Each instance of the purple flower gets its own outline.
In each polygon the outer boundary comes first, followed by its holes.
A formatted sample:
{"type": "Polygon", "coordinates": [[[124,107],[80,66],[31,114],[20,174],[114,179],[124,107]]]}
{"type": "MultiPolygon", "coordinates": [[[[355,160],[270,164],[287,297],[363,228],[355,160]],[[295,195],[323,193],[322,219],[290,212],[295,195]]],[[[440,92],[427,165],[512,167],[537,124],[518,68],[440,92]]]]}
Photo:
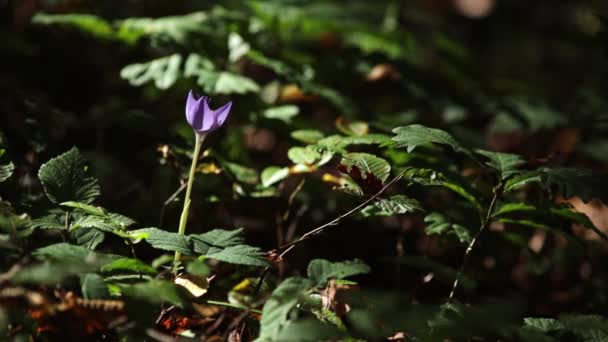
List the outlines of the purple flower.
{"type": "Polygon", "coordinates": [[[210,110],[208,102],[210,97],[202,96],[198,99],[191,89],[188,96],[185,110],[187,121],[197,134],[206,134],[216,130],[223,125],[226,120],[232,105],[231,101],[216,110],[210,110]]]}

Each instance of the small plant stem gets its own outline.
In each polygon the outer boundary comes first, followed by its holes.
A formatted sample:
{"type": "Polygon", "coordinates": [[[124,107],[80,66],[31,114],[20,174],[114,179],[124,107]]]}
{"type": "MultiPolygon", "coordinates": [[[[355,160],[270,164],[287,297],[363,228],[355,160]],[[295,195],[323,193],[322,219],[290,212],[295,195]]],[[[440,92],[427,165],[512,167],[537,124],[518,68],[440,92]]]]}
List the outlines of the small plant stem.
{"type": "MultiPolygon", "coordinates": [[[[296,240],[281,246],[273,252],[283,251],[278,255],[277,260],[282,260],[283,257],[299,244],[307,240],[324,232],[326,228],[333,226],[337,226],[341,220],[351,215],[356,213],[381,195],[392,185],[401,179],[408,169],[406,168],[386,184],[376,193],[363,202],[358,205],[347,212],[342,214],[330,221],[309,231],[296,240]]],[[[267,266],[263,271],[259,279],[254,292],[257,294],[261,288],[263,281],[270,270],[270,266],[267,266]]]]}
{"type": "Polygon", "coordinates": [[[236,309],[243,310],[251,312],[258,314],[262,314],[262,311],[257,309],[250,309],[239,306],[228,302],[224,302],[212,300],[207,300],[206,302],[207,304],[221,306],[228,307],[236,309]]]}
{"type": "MultiPolygon", "coordinates": [[[[195,174],[195,172],[202,144],[206,136],[202,134],[195,133],[195,146],[190,170],[188,180],[185,197],[184,198],[184,204],[182,213],[180,217],[180,220],[178,232],[179,235],[184,235],[185,233],[191,200],[191,192],[195,174]]],[[[173,273],[176,274],[180,263],[181,253],[176,251],[174,258],[173,273]]]]}
{"type": "Polygon", "coordinates": [[[455,295],[460,279],[463,275],[469,257],[476,243],[479,239],[480,235],[488,228],[491,222],[492,215],[496,205],[498,199],[502,194],[504,186],[501,181],[494,189],[492,198],[490,204],[486,213],[485,217],[482,216],[481,224],[480,228],[468,245],[466,249],[464,254],[462,263],[458,272],[455,280],[454,280],[450,294],[448,298],[448,303],[452,301],[455,295]]]}

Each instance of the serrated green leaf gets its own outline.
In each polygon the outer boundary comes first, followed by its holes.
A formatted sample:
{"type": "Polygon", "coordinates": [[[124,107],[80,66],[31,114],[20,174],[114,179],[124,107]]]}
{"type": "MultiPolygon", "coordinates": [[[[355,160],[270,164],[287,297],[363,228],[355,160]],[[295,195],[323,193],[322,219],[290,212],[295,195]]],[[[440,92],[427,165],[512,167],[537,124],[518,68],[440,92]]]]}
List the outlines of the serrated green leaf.
{"type": "Polygon", "coordinates": [[[169,303],[180,308],[187,308],[190,304],[189,297],[185,290],[181,287],[169,282],[160,280],[152,280],[145,282],[132,285],[121,285],[121,291],[124,297],[140,300],[149,303],[159,305],[169,303]]]}
{"type": "Polygon", "coordinates": [[[564,327],[558,320],[550,318],[534,318],[528,317],[524,319],[524,325],[526,328],[530,328],[534,329],[539,330],[546,333],[553,331],[562,330],[564,327]]]}
{"type": "Polygon", "coordinates": [[[146,274],[153,275],[157,273],[156,269],[140,260],[131,258],[122,258],[113,261],[105,265],[100,268],[100,272],[106,274],[131,273],[142,274],[146,274]]]}
{"type": "Polygon", "coordinates": [[[324,287],[329,279],[344,279],[355,275],[366,274],[371,271],[370,267],[361,261],[357,260],[340,262],[332,262],[322,259],[314,259],[308,264],[307,273],[308,277],[316,287],[324,287]]]}
{"type": "Polygon", "coordinates": [[[7,163],[9,164],[4,164],[0,165],[0,182],[3,182],[9,178],[10,178],[13,173],[14,169],[14,164],[11,162],[7,163]]]}
{"type": "Polygon", "coordinates": [[[524,186],[530,183],[540,183],[541,179],[541,173],[538,171],[529,171],[513,177],[508,179],[505,184],[504,192],[507,193],[519,189],[524,186]]]}
{"type": "Polygon", "coordinates": [[[266,187],[270,186],[276,183],[281,181],[289,176],[289,168],[286,167],[270,166],[264,169],[261,174],[261,181],[263,186],[266,187]]]}
{"type": "Polygon", "coordinates": [[[327,150],[339,153],[347,153],[346,148],[352,145],[371,145],[390,146],[394,143],[390,136],[383,134],[369,134],[361,136],[350,136],[332,135],[324,138],[317,141],[315,145],[322,149],[327,149],[327,150]]]}
{"type": "Polygon", "coordinates": [[[357,167],[360,170],[362,178],[365,179],[370,175],[372,175],[379,179],[380,181],[385,182],[389,176],[391,168],[389,163],[383,159],[367,153],[352,152],[354,153],[350,153],[344,154],[341,163],[346,166],[349,172],[353,167],[357,167]]]}
{"type": "Polygon", "coordinates": [[[237,245],[224,248],[217,252],[210,252],[206,254],[207,257],[229,263],[233,264],[237,264],[263,267],[268,266],[268,262],[265,256],[265,253],[261,251],[258,247],[254,247],[246,245],[237,245]]]}
{"type": "Polygon", "coordinates": [[[304,143],[311,144],[317,143],[320,140],[324,137],[323,133],[317,130],[305,129],[307,130],[298,130],[291,132],[291,137],[294,139],[304,143]]]}
{"type": "Polygon", "coordinates": [[[476,153],[480,154],[489,159],[489,161],[485,164],[497,171],[501,180],[505,181],[504,180],[520,173],[520,171],[516,168],[524,162],[520,155],[512,154],[495,152],[483,150],[476,150],[476,153]]]}
{"type": "Polygon", "coordinates": [[[381,198],[361,210],[361,214],[365,217],[376,216],[392,216],[392,215],[409,213],[417,211],[423,211],[423,210],[419,202],[404,195],[396,195],[386,199],[381,198]]]}
{"type": "Polygon", "coordinates": [[[124,40],[129,41],[134,41],[140,37],[149,36],[154,46],[167,41],[182,44],[191,44],[190,38],[197,34],[207,33],[211,29],[204,23],[209,19],[209,15],[204,12],[194,12],[178,16],[169,16],[158,18],[129,18],[118,22],[119,28],[118,36],[124,40]]]}
{"type": "Polygon", "coordinates": [[[261,87],[253,80],[247,77],[226,71],[219,71],[208,69],[202,69],[198,71],[198,77],[197,81],[198,85],[202,87],[205,92],[211,94],[243,94],[251,92],[259,92],[261,87]]]}
{"type": "Polygon", "coordinates": [[[90,250],[95,250],[100,243],[104,241],[105,237],[105,233],[99,229],[93,228],[83,227],[76,230],[70,231],[70,236],[71,240],[75,240],[74,242],[78,245],[83,246],[90,250]]]}
{"type": "Polygon", "coordinates": [[[424,222],[428,224],[425,228],[425,233],[428,235],[434,235],[455,234],[458,238],[461,243],[469,243],[472,238],[469,231],[462,225],[450,222],[446,216],[435,212],[428,215],[424,218],[424,222]]]}
{"type": "Polygon", "coordinates": [[[294,105],[285,105],[266,109],[263,113],[263,117],[270,119],[274,119],[282,121],[287,124],[291,123],[293,118],[299,114],[299,107],[294,105]]]}
{"type": "Polygon", "coordinates": [[[406,126],[398,127],[393,130],[393,133],[397,134],[393,139],[398,147],[406,147],[409,154],[418,146],[425,145],[432,143],[447,145],[456,151],[464,152],[468,153],[468,150],[461,146],[452,135],[442,130],[428,127],[416,124],[406,126]]]}
{"type": "Polygon", "coordinates": [[[80,202],[89,204],[99,196],[99,186],[96,179],[91,177],[86,177],[86,167],[85,162],[78,149],[74,147],[69,151],[50,160],[41,166],[38,175],[47,196],[52,202],[57,204],[70,201],[80,202]]]}
{"type": "Polygon", "coordinates": [[[182,61],[182,56],[178,54],[174,54],[169,56],[156,59],[148,62],[131,64],[124,67],[120,73],[121,78],[128,80],[131,85],[136,86],[140,86],[149,82],[154,81],[156,87],[160,89],[168,89],[177,81],[181,74],[180,68],[182,61]]]}
{"type": "Polygon", "coordinates": [[[444,187],[458,194],[473,204],[478,211],[482,212],[482,206],[478,199],[482,197],[471,186],[466,180],[462,180],[456,175],[452,175],[429,169],[423,169],[411,168],[405,172],[403,178],[415,183],[428,186],[439,186],[444,187]]]}
{"type": "Polygon", "coordinates": [[[202,234],[190,235],[189,237],[190,239],[200,241],[210,246],[217,247],[228,247],[242,244],[244,243],[243,234],[243,228],[233,229],[235,230],[214,229],[202,234]]]}
{"type": "Polygon", "coordinates": [[[305,294],[308,291],[313,287],[313,283],[308,279],[297,277],[292,277],[284,280],[272,293],[270,297],[266,302],[263,308],[262,318],[260,322],[260,334],[256,341],[260,342],[273,341],[277,341],[282,330],[288,322],[288,316],[305,294]]]}
{"type": "Polygon", "coordinates": [[[109,298],[110,294],[107,286],[103,279],[100,275],[93,273],[88,273],[81,277],[81,288],[82,294],[85,299],[102,299],[109,298]]]}
{"type": "Polygon", "coordinates": [[[194,255],[194,252],[191,247],[186,236],[171,232],[169,232],[156,228],[153,227],[149,228],[145,228],[136,230],[129,232],[131,235],[140,236],[149,244],[154,248],[169,251],[176,251],[188,255],[194,255]]]}
{"type": "Polygon", "coordinates": [[[90,205],[85,203],[81,203],[72,201],[70,201],[66,202],[60,203],[60,205],[65,206],[72,208],[76,208],[81,210],[89,214],[96,215],[103,215],[105,214],[105,210],[103,208],[90,205]]]}
{"type": "Polygon", "coordinates": [[[64,263],[81,264],[100,265],[105,264],[120,258],[120,257],[116,255],[93,252],[83,246],[79,246],[66,243],[57,243],[33,250],[32,255],[42,259],[50,260],[64,263]]]}
{"type": "Polygon", "coordinates": [[[305,164],[310,165],[320,158],[321,158],[321,154],[314,150],[312,146],[308,146],[306,147],[293,147],[288,150],[288,156],[291,161],[295,164],[305,164]]]}
{"type": "Polygon", "coordinates": [[[66,229],[65,222],[63,218],[56,214],[51,214],[35,219],[30,222],[30,227],[34,228],[49,229],[66,229]]]}

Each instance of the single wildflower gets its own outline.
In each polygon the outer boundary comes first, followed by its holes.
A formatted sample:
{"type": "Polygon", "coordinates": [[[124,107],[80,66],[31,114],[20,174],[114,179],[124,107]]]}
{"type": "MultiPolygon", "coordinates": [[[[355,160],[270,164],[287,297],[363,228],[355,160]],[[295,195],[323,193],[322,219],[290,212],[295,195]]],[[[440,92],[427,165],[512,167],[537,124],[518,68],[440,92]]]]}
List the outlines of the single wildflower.
{"type": "MultiPolygon", "coordinates": [[[[184,235],[191,201],[191,191],[198,159],[202,144],[207,134],[216,130],[222,126],[225,122],[232,106],[232,102],[229,102],[223,106],[215,110],[211,110],[209,106],[209,97],[203,96],[197,98],[192,90],[188,94],[185,111],[187,121],[193,129],[195,133],[195,144],[189,176],[184,200],[184,204],[179,225],[178,234],[184,235]]],[[[173,272],[177,275],[177,270],[180,264],[181,252],[175,252],[173,272]]]]}
{"type": "Polygon", "coordinates": [[[197,134],[206,134],[215,131],[223,125],[227,118],[232,105],[231,101],[227,103],[223,106],[215,110],[211,110],[209,106],[209,97],[203,96],[197,98],[193,91],[191,90],[188,95],[186,106],[186,115],[187,121],[197,134]]]}

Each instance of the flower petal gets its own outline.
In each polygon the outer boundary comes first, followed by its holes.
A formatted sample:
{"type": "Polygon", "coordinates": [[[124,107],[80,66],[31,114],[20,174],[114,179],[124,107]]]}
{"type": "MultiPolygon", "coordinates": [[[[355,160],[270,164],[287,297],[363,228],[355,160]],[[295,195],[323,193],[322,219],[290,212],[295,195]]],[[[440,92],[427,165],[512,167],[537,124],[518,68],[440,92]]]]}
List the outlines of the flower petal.
{"type": "Polygon", "coordinates": [[[226,120],[231,109],[232,103],[232,101],[228,102],[228,103],[214,111],[217,119],[218,126],[221,126],[226,120]]]}
{"type": "Polygon", "coordinates": [[[198,127],[197,129],[198,131],[207,132],[216,128],[217,124],[217,121],[213,111],[209,108],[208,102],[208,98],[204,98],[202,102],[203,109],[202,112],[202,124],[199,129],[198,127]]]}
{"type": "Polygon", "coordinates": [[[188,123],[192,126],[194,122],[196,115],[197,112],[199,111],[200,103],[196,98],[193,91],[191,89],[188,94],[185,112],[187,120],[188,123]]]}

